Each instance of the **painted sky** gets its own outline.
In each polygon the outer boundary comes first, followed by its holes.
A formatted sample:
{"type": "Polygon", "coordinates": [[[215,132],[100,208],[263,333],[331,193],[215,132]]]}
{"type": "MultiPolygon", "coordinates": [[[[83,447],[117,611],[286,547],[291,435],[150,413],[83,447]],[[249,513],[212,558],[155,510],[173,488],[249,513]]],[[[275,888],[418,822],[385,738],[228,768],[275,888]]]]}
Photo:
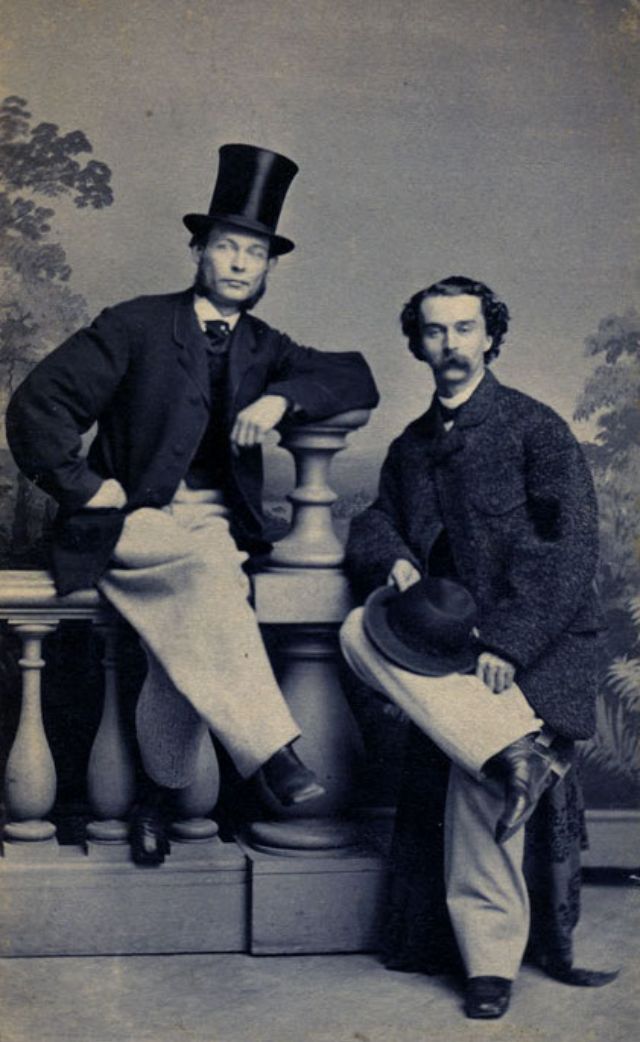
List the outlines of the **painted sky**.
{"type": "Polygon", "coordinates": [[[602,316],[637,304],[638,55],[640,47],[640,0],[246,0],[0,0],[1,91],[27,97],[34,119],[57,123],[64,132],[81,127],[112,171],[116,202],[107,212],[87,213],[59,204],[56,225],[74,270],[73,287],[85,295],[91,311],[136,294],[180,288],[192,279],[181,214],[208,207],[220,145],[229,141],[249,141],[289,154],[302,168],[290,193],[279,229],[299,246],[276,270],[259,314],[303,343],[364,350],[378,378],[384,401],[368,428],[352,442],[360,455],[378,459],[392,436],[423,409],[431,392],[430,374],[407,354],[396,320],[402,303],[413,291],[446,274],[463,273],[486,281],[506,299],[514,316],[509,341],[494,371],[502,379],[550,403],[568,419],[591,364],[583,357],[583,342],[602,316]]]}

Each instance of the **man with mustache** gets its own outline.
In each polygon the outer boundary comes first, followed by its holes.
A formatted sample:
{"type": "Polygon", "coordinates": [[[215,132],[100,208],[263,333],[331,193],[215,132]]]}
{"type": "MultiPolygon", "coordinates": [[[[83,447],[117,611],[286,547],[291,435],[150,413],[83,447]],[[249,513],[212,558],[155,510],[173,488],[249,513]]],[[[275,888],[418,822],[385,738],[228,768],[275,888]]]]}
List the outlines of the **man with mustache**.
{"type": "MultiPolygon", "coordinates": [[[[475,679],[453,672],[445,681],[394,664],[369,637],[362,608],[352,613],[342,628],[344,656],[363,680],[396,702],[451,757],[444,823],[444,882],[448,912],[467,977],[466,1011],[469,1018],[495,1018],[504,1015],[529,935],[529,897],[523,871],[524,827],[545,792],[576,791],[571,759],[573,741],[591,736],[595,728],[596,660],[600,619],[593,588],[598,552],[597,510],[592,480],[578,444],[565,423],[547,406],[498,382],[488,367],[498,354],[510,320],[506,305],[483,283],[453,275],[417,292],[402,309],[401,324],[415,358],[431,367],[436,391],[428,412],[410,424],[392,444],[382,469],[378,499],[352,524],[347,551],[347,570],[363,594],[390,582],[402,595],[427,575],[457,581],[474,597],[478,615],[470,649],[475,652],[475,679]],[[485,760],[476,776],[461,767],[468,749],[486,740],[486,720],[492,720],[485,760]],[[450,750],[452,735],[458,734],[459,747],[450,750]]],[[[426,833],[437,786],[428,784],[430,752],[422,735],[412,739],[396,834],[396,875],[404,873],[405,891],[394,909],[394,958],[431,914],[415,907],[419,865],[437,857],[438,831],[426,833]]],[[[605,983],[595,976],[578,980],[571,965],[570,931],[577,914],[575,893],[565,890],[554,914],[566,947],[553,955],[555,975],[576,983],[605,983]]],[[[556,830],[557,845],[577,853],[581,836],[575,820],[556,830]]],[[[412,950],[406,969],[433,963],[431,957],[412,950]]],[[[548,861],[565,859],[546,848],[548,861]]]]}
{"type": "Polygon", "coordinates": [[[209,213],[184,216],[197,273],[193,287],[184,292],[139,298],[109,308],[40,363],[13,396],[7,415],[8,440],[19,467],[60,504],[52,548],[52,570],[60,594],[94,584],[141,637],[149,665],[136,708],[137,735],[145,771],[155,784],[132,816],[131,840],[133,859],[140,864],[160,864],[168,850],[164,811],[174,791],[189,785],[195,774],[199,750],[210,729],[223,744],[243,779],[259,774],[267,788],[285,806],[321,797],[324,789],[292,748],[299,731],[276,682],[249,602],[249,583],[243,567],[249,553],[265,550],[261,508],[262,472],[261,442],[288,412],[303,421],[324,418],[344,410],[376,406],[377,392],[365,360],[355,352],[323,352],[301,346],[250,314],[280,256],[293,250],[294,242],[275,232],[285,196],[298,168],[288,157],[250,145],[223,145],[209,213]],[[97,422],[97,433],[86,458],[81,453],[81,435],[97,422]]]}

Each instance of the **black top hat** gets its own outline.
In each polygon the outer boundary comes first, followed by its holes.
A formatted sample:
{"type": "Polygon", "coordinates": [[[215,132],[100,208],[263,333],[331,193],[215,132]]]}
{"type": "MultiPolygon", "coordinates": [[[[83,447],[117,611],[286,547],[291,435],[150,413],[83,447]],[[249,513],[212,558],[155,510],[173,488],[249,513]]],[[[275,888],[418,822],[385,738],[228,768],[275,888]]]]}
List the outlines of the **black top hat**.
{"type": "Polygon", "coordinates": [[[271,255],[282,255],[294,249],[294,242],[275,233],[286,192],[299,169],[295,163],[283,155],[251,145],[241,144],[228,144],[221,147],[218,174],[208,214],[188,213],[182,220],[192,235],[206,232],[218,221],[226,222],[268,237],[271,241],[271,255]]]}
{"type": "Polygon", "coordinates": [[[442,578],[425,577],[401,593],[393,585],[377,589],[368,599],[365,606],[364,625],[367,636],[384,656],[396,664],[414,673],[430,676],[442,676],[455,672],[467,673],[474,670],[476,658],[470,644],[471,631],[476,621],[477,611],[475,603],[468,591],[458,583],[442,578]]]}

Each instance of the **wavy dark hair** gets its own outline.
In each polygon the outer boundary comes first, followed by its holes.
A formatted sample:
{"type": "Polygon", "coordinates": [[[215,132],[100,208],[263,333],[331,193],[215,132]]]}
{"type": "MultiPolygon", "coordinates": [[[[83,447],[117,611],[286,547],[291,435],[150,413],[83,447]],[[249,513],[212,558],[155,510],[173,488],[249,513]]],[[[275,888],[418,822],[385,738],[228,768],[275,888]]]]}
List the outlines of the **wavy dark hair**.
{"type": "Polygon", "coordinates": [[[510,315],[507,307],[487,285],[463,276],[450,276],[431,285],[427,288],[417,292],[405,303],[400,316],[401,328],[409,342],[409,348],[416,357],[422,358],[421,325],[420,305],[425,298],[433,296],[445,296],[472,295],[480,299],[487,332],[492,341],[491,346],[485,354],[485,360],[487,364],[497,358],[509,325],[510,315]]]}

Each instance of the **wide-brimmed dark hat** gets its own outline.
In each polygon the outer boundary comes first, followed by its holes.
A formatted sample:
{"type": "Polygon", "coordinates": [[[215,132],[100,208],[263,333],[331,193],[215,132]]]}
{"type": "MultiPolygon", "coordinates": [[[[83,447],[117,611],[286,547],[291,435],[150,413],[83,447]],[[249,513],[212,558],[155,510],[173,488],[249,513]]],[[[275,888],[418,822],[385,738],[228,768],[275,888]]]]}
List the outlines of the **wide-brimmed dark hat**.
{"type": "Polygon", "coordinates": [[[425,577],[401,593],[395,586],[380,587],[370,596],[365,605],[364,624],[366,634],[376,647],[390,661],[414,673],[430,676],[442,676],[456,672],[466,673],[474,670],[476,658],[470,643],[471,631],[477,619],[476,605],[468,591],[458,583],[442,578],[425,577]]]}
{"type": "Polygon", "coordinates": [[[271,240],[271,255],[282,255],[294,249],[294,242],[276,233],[276,228],[287,191],[298,170],[297,165],[285,156],[256,146],[244,144],[228,144],[221,147],[217,178],[208,214],[188,213],[182,220],[192,235],[207,232],[216,222],[221,221],[266,236],[271,240]]]}

